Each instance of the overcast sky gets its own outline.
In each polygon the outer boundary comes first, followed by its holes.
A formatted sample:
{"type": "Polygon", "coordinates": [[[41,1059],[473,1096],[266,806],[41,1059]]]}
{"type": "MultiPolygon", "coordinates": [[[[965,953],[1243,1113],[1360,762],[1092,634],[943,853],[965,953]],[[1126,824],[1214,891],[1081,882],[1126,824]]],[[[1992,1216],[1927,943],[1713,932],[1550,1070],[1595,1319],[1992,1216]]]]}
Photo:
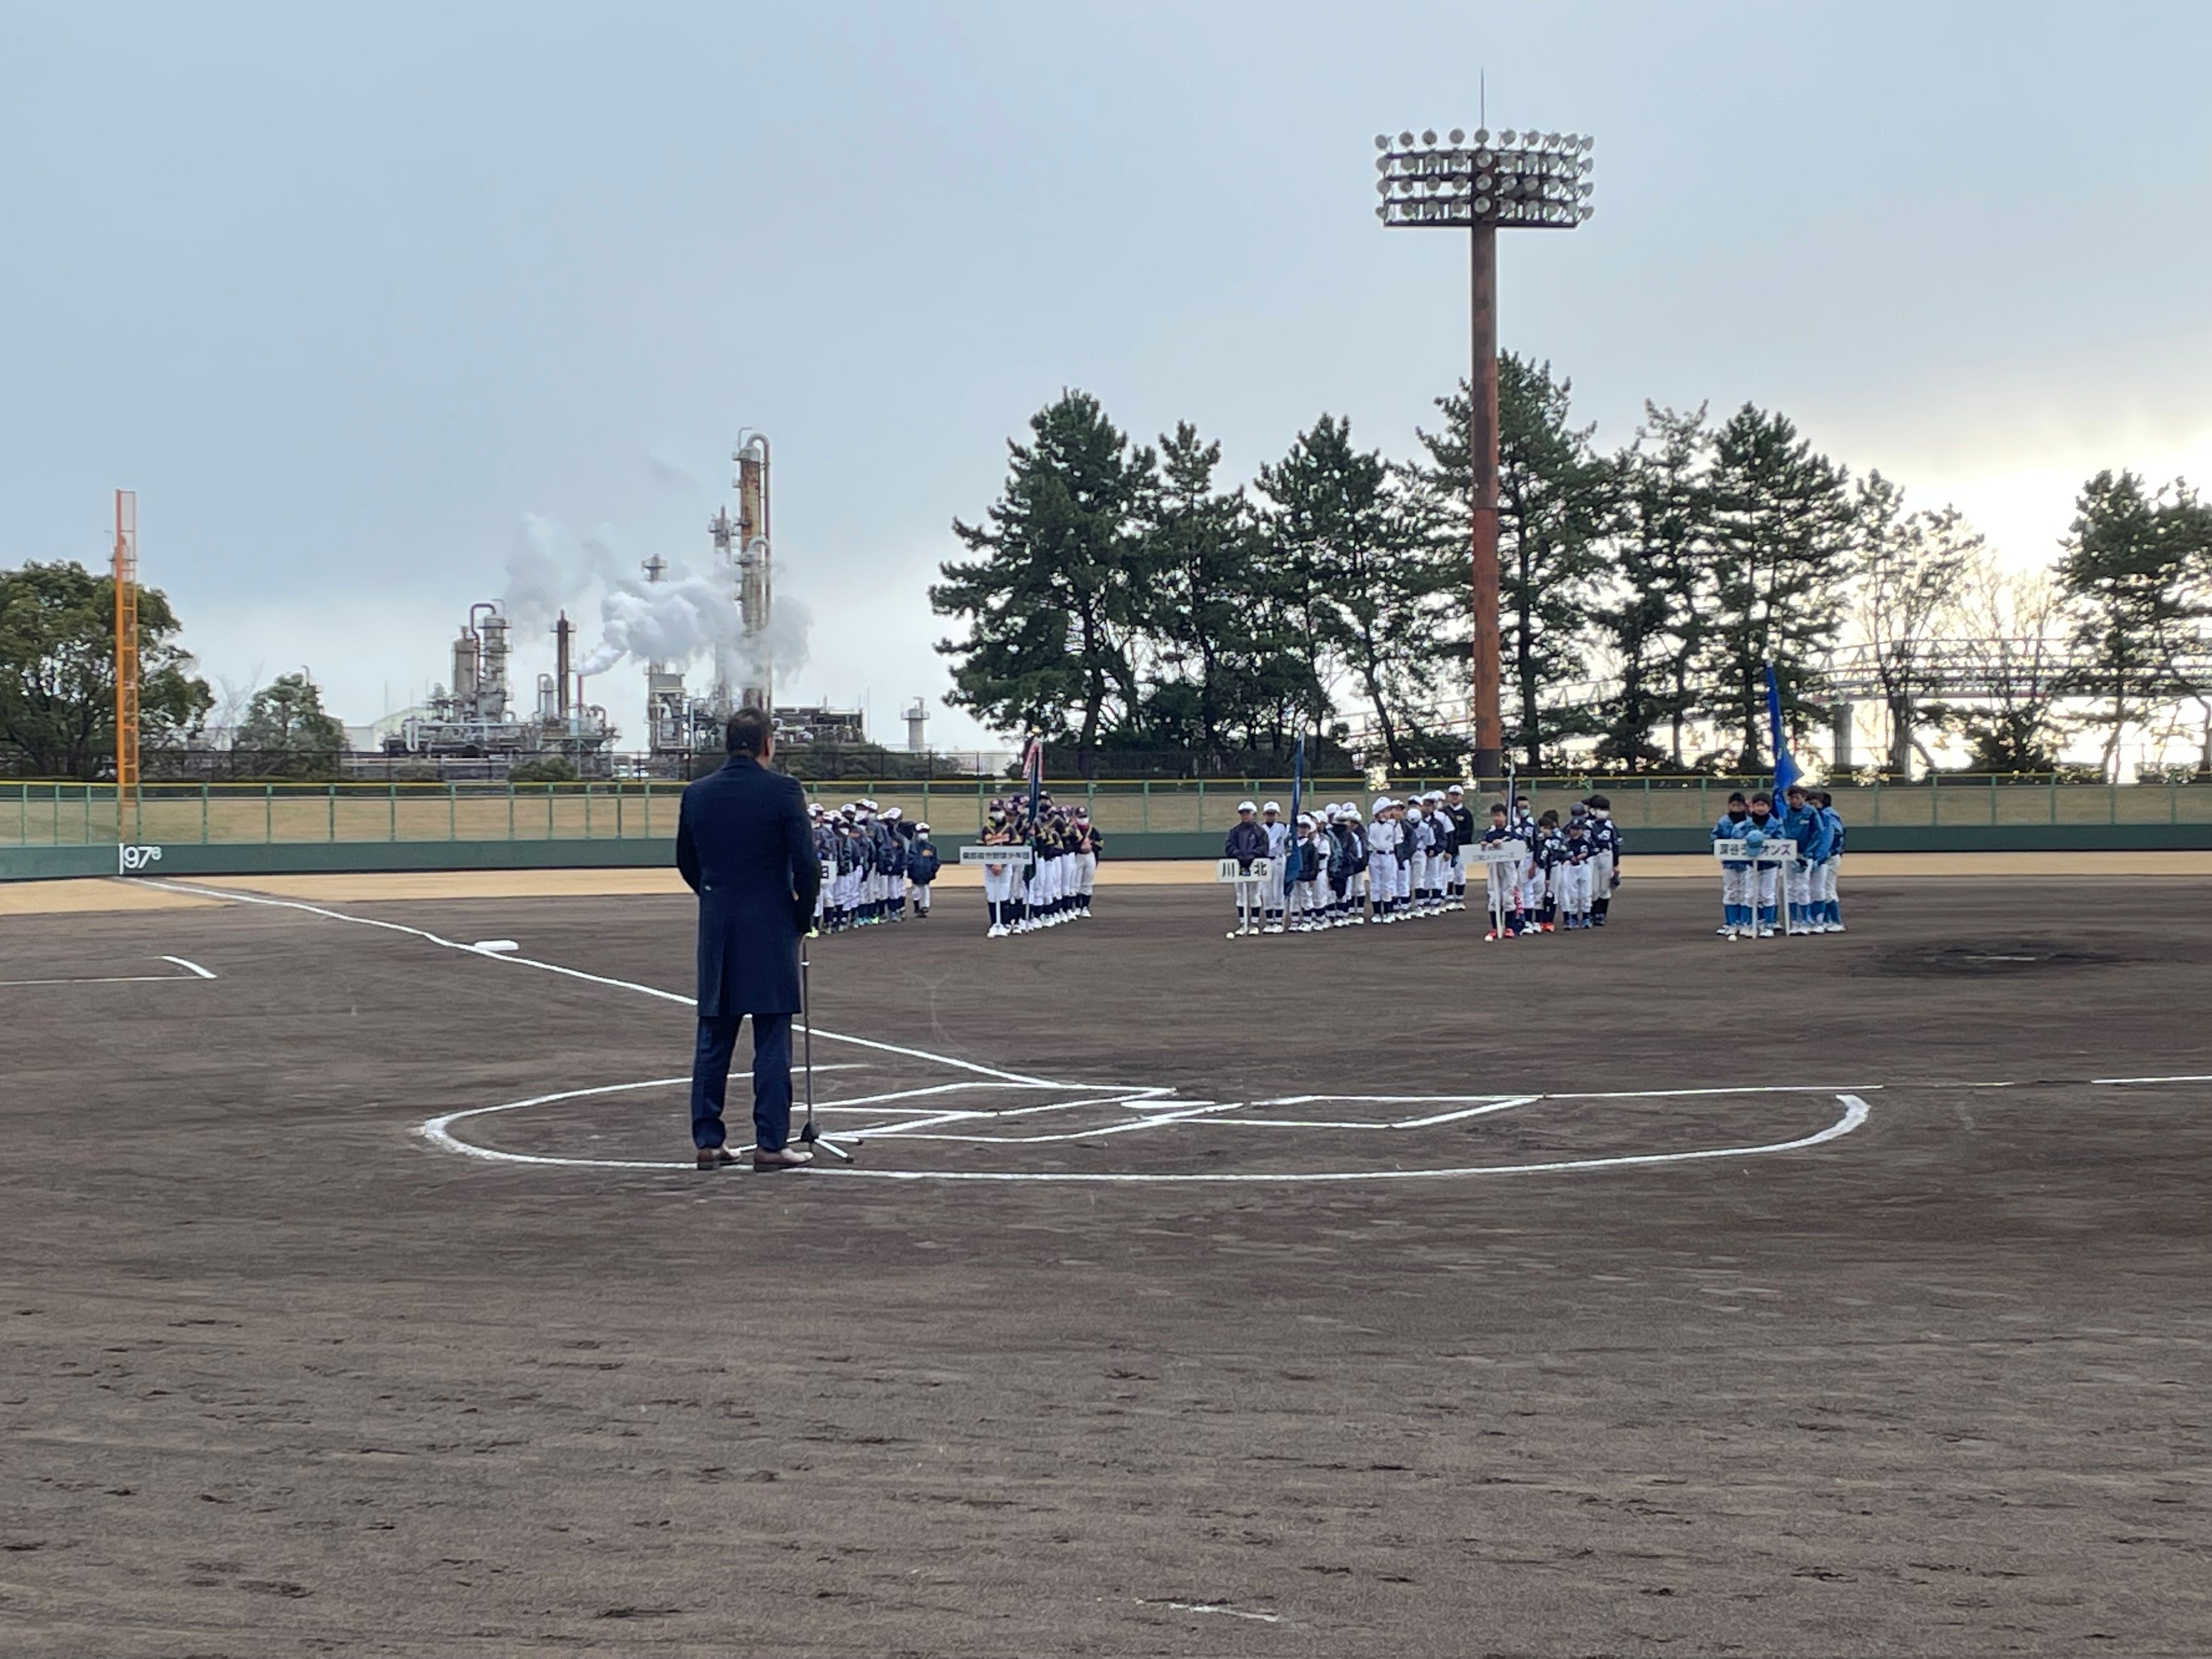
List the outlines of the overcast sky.
{"type": "MultiPolygon", "coordinates": [[[[240,681],[310,665],[343,718],[363,723],[447,676],[447,645],[471,601],[496,596],[526,513],[623,550],[700,564],[740,427],[773,437],[779,586],[812,612],[811,657],[781,696],[868,704],[881,737],[902,700],[946,688],[924,586],[1001,482],[1005,440],[1064,386],[1088,388],[1140,437],[1194,419],[1245,477],[1324,410],[1350,416],[1356,438],[1401,455],[1465,361],[1465,246],[1456,235],[1382,231],[1371,216],[1375,132],[1477,123],[1478,71],[1487,71],[1489,125],[1594,132],[1597,216],[1576,232],[1509,234],[1501,257],[1502,343],[1553,362],[1608,443],[1632,432],[1644,401],[1779,407],[1839,461],[1899,478],[1919,505],[1955,500],[2018,562],[2047,558],[2083,477],[2107,465],[2212,482],[2212,4],[58,4],[0,0],[0,560],[104,557],[110,489],[138,489],[145,579],[171,593],[206,673],[240,681]]],[[[638,738],[638,675],[625,665],[592,690],[638,738]]],[[[939,708],[932,734],[948,745],[978,740],[972,721],[939,708]]]]}

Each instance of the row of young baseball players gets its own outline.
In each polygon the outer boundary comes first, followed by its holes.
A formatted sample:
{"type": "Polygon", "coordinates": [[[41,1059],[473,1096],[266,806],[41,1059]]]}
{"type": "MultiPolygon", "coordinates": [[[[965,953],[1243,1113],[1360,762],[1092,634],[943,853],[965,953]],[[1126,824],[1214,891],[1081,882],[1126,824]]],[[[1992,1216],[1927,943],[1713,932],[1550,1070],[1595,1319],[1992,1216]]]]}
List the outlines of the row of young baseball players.
{"type": "Polygon", "coordinates": [[[1481,840],[1486,870],[1488,941],[1507,940],[1531,934],[1606,927],[1613,892],[1620,887],[1624,842],[1612,818],[1609,799],[1600,793],[1571,804],[1564,821],[1554,809],[1533,817],[1527,796],[1492,804],[1481,840]]]}
{"type": "Polygon", "coordinates": [[[1083,806],[1057,806],[1048,792],[1040,793],[1033,816],[1027,797],[1019,794],[991,801],[980,845],[1007,847],[1021,861],[982,866],[988,938],[999,939],[1036,932],[1091,916],[1097,866],[1106,842],[1083,806]]]}
{"type": "Polygon", "coordinates": [[[1502,802],[1491,808],[1491,828],[1482,830],[1461,785],[1401,800],[1380,795],[1364,814],[1355,801],[1334,804],[1285,823],[1279,803],[1243,802],[1224,845],[1224,875],[1231,859],[1251,878],[1232,880],[1237,938],[1419,919],[1466,909],[1468,849],[1515,841],[1527,854],[1510,867],[1489,860],[1493,938],[1603,925],[1618,876],[1622,840],[1602,794],[1573,805],[1565,826],[1553,811],[1534,817],[1527,798],[1519,798],[1517,815],[1502,802]]]}
{"type": "Polygon", "coordinates": [[[875,800],[864,799],[832,810],[815,802],[808,809],[814,849],[823,876],[815,902],[814,933],[834,934],[858,927],[905,921],[909,913],[918,921],[929,918],[932,888],[943,863],[927,823],[906,821],[896,805],[879,810],[875,800]]]}
{"type": "Polygon", "coordinates": [[[1846,829],[1829,792],[1793,784],[1784,790],[1779,809],[1769,792],[1733,792],[1711,835],[1714,842],[1741,842],[1754,858],[1722,860],[1722,924],[1716,933],[1727,939],[1772,938],[1778,922],[1789,936],[1844,933],[1838,882],[1846,829]],[[1780,862],[1755,856],[1778,848],[1784,854],[1780,862]],[[1786,921],[1778,912],[1786,903],[1786,921]]]}

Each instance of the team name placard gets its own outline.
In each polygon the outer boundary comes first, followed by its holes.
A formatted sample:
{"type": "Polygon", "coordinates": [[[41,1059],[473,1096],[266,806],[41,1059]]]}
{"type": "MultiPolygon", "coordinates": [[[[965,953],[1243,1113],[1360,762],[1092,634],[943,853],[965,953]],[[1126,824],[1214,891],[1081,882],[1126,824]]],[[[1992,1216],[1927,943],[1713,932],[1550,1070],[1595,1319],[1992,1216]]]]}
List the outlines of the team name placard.
{"type": "Polygon", "coordinates": [[[1222,883],[1266,882],[1273,878],[1276,860],[1265,858],[1255,858],[1248,863],[1235,858],[1222,858],[1217,863],[1216,881],[1222,883]]]}
{"type": "Polygon", "coordinates": [[[958,862],[963,866],[1026,866],[1034,860],[1034,849],[1024,845],[994,846],[969,845],[961,848],[958,862]]]}
{"type": "Polygon", "coordinates": [[[1767,839],[1755,852],[1744,839],[1718,841],[1713,843],[1713,854],[1718,860],[1763,864],[1780,864],[1796,861],[1799,851],[1794,841],[1787,837],[1767,839]]]}
{"type": "Polygon", "coordinates": [[[1463,866],[1519,864],[1528,858],[1528,848],[1525,843],[1516,841],[1507,841],[1492,843],[1479,843],[1462,849],[1463,866]]]}

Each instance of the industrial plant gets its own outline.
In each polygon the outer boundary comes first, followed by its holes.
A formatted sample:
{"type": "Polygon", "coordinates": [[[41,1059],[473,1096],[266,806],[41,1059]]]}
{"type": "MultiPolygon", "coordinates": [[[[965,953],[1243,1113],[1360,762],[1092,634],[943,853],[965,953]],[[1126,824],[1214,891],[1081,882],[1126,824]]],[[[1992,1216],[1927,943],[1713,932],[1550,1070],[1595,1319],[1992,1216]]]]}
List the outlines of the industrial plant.
{"type": "Polygon", "coordinates": [[[563,612],[555,624],[556,671],[538,678],[535,708],[525,716],[511,707],[509,622],[497,602],[474,605],[452,647],[451,687],[434,687],[422,713],[409,715],[384,743],[386,754],[438,760],[559,757],[569,761],[581,775],[604,772],[616,732],[603,708],[584,702],[583,676],[573,667],[575,629],[563,612]]]}
{"type": "MultiPolygon", "coordinates": [[[[777,708],[775,703],[774,564],[770,521],[770,444],[764,433],[742,431],[733,453],[736,512],[722,507],[707,524],[716,605],[726,602],[734,627],[716,629],[706,687],[696,695],[688,687],[683,662],[645,661],[646,746],[652,759],[676,771],[694,754],[720,751],[726,719],[738,708],[768,708],[786,745],[857,745],[868,741],[860,710],[817,706],[777,708]]],[[[576,629],[563,611],[554,624],[555,671],[538,677],[534,704],[526,711],[516,708],[509,670],[512,624],[500,602],[474,604],[451,647],[451,677],[384,738],[385,754],[437,763],[483,762],[493,774],[526,759],[560,758],[584,776],[607,775],[614,769],[617,732],[602,706],[586,702],[576,629]]],[[[660,587],[671,567],[657,554],[642,564],[647,596],[660,587]]],[[[919,735],[920,700],[906,716],[910,737],[919,735]]]]}

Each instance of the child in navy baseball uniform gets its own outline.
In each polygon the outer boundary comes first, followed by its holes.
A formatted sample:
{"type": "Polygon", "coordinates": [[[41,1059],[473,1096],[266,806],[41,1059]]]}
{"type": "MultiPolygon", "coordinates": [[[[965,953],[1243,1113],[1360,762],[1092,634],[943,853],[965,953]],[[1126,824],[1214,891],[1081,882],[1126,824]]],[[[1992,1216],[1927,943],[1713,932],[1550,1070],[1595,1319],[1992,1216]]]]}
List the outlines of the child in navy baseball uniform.
{"type": "Polygon", "coordinates": [[[1553,875],[1561,924],[1567,930],[1586,929],[1590,927],[1591,882],[1594,848],[1586,831],[1587,815],[1571,811],[1559,847],[1553,875]]]}
{"type": "Polygon", "coordinates": [[[1097,872],[1103,846],[1103,837],[1090,820],[1086,808],[1078,808],[1074,812],[1075,843],[1076,915],[1085,920],[1091,916],[1097,872]]]}
{"type": "Polygon", "coordinates": [[[1258,935],[1261,930],[1263,881],[1252,872],[1254,864],[1268,857],[1268,840],[1264,829],[1256,819],[1257,806],[1248,799],[1237,808],[1238,821],[1226,834],[1222,856],[1237,860],[1239,877],[1232,882],[1237,923],[1226,936],[1232,939],[1258,935]]]}
{"type": "Polygon", "coordinates": [[[1589,822],[1586,831],[1591,842],[1591,924],[1599,928],[1607,926],[1612,894],[1620,885],[1620,866],[1624,846],[1620,831],[1613,818],[1609,799],[1602,794],[1592,794],[1587,800],[1589,822]]]}
{"type": "Polygon", "coordinates": [[[1535,821],[1535,834],[1531,859],[1533,898],[1528,901],[1534,932],[1547,934],[1557,932],[1558,906],[1553,876],[1562,854],[1564,839],[1556,810],[1547,809],[1535,821]]]}
{"type": "Polygon", "coordinates": [[[1546,824],[1534,812],[1531,798],[1522,794],[1516,798],[1511,822],[1516,837],[1529,846],[1531,856],[1522,878],[1522,908],[1528,919],[1528,932],[1544,932],[1541,919],[1546,900],[1546,868],[1540,854],[1546,834],[1546,824]]]}
{"type": "MultiPolygon", "coordinates": [[[[1491,923],[1486,939],[1494,941],[1516,938],[1523,931],[1527,921],[1522,907],[1522,876],[1526,858],[1518,860],[1486,862],[1487,905],[1491,923]]],[[[1490,823],[1480,837],[1481,844],[1492,847],[1521,839],[1515,832],[1507,805],[1500,802],[1489,808],[1490,823]]]]}
{"type": "Polygon", "coordinates": [[[931,911],[931,888],[940,870],[941,860],[927,823],[917,823],[908,853],[907,877],[912,894],[915,919],[927,920],[931,911]]]}
{"type": "Polygon", "coordinates": [[[1340,803],[1328,809],[1325,818],[1330,842],[1328,872],[1329,892],[1328,924],[1334,928],[1353,925],[1357,910],[1356,877],[1364,843],[1354,828],[1346,808],[1340,803]]]}

